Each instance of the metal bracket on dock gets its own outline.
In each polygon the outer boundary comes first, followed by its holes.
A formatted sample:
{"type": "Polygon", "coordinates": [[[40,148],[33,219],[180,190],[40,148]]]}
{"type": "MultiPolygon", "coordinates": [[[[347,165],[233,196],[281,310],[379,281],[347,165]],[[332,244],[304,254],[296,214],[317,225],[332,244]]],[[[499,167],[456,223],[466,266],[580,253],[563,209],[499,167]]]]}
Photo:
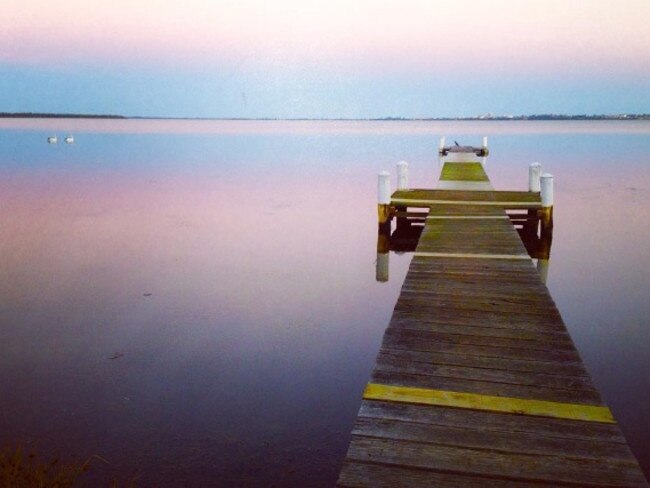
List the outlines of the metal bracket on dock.
{"type": "Polygon", "coordinates": [[[444,146],[439,149],[439,156],[446,156],[450,153],[472,153],[479,157],[487,157],[489,154],[489,150],[487,147],[483,147],[463,146],[456,145],[452,146],[444,146]]]}

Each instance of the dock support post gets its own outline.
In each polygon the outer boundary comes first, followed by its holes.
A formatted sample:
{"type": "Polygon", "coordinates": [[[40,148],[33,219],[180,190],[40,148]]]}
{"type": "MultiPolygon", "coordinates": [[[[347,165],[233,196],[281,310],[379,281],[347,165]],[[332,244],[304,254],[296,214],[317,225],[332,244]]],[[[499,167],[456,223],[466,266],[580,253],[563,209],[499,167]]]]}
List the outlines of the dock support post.
{"type": "MultiPolygon", "coordinates": [[[[409,188],[408,175],[409,177],[408,167],[408,163],[405,161],[401,161],[397,163],[397,190],[408,190],[409,188]]],[[[403,226],[406,218],[398,216],[396,220],[396,226],[399,227],[403,226]]],[[[396,214],[400,212],[406,212],[407,208],[406,206],[395,206],[394,210],[396,214]]]]}
{"type": "Polygon", "coordinates": [[[542,225],[537,252],[537,267],[541,280],[545,285],[547,282],[550,256],[550,252],[552,243],[552,226],[546,226],[542,225]]]}
{"type": "Polygon", "coordinates": [[[378,174],[378,222],[380,227],[383,226],[390,225],[391,212],[390,205],[391,196],[390,173],[383,171],[378,174]]]}
{"type": "MultiPolygon", "coordinates": [[[[541,164],[537,162],[532,162],[529,167],[529,173],[528,192],[541,192],[540,181],[542,168],[541,164]]],[[[528,209],[528,218],[530,219],[527,223],[528,231],[537,235],[541,215],[534,209],[528,209]]]]}
{"type": "Polygon", "coordinates": [[[405,161],[401,161],[397,163],[397,190],[409,190],[409,181],[408,183],[409,176],[408,163],[405,161]]]}
{"type": "Polygon", "coordinates": [[[481,161],[484,167],[487,160],[487,156],[489,155],[488,141],[488,138],[489,137],[485,136],[483,138],[481,156],[482,156],[482,160],[481,161]]]}
{"type": "Polygon", "coordinates": [[[439,155],[443,155],[445,144],[445,138],[443,135],[440,139],[439,144],[439,155]]]}
{"type": "Polygon", "coordinates": [[[540,187],[541,167],[541,163],[535,162],[530,164],[529,169],[529,192],[541,192],[540,187]]]}
{"type": "Polygon", "coordinates": [[[552,228],[553,224],[553,202],[554,198],[553,189],[553,175],[545,173],[540,176],[540,181],[541,203],[542,207],[540,211],[541,223],[541,230],[542,234],[546,229],[552,228]]]}

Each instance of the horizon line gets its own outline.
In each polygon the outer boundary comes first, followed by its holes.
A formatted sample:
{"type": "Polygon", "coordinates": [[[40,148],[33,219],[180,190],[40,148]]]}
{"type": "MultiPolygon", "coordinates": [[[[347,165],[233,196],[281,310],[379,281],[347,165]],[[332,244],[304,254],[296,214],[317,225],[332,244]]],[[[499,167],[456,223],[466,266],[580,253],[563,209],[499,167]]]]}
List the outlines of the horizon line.
{"type": "Polygon", "coordinates": [[[496,115],[490,114],[471,116],[421,117],[386,116],[382,117],[267,117],[200,117],[148,116],[112,114],[69,113],[63,112],[0,112],[0,118],[79,118],[102,119],[133,119],[156,120],[207,120],[238,121],[465,121],[488,121],[531,120],[650,120],[650,113],[584,114],[558,114],[552,113],[509,115],[496,115]]]}

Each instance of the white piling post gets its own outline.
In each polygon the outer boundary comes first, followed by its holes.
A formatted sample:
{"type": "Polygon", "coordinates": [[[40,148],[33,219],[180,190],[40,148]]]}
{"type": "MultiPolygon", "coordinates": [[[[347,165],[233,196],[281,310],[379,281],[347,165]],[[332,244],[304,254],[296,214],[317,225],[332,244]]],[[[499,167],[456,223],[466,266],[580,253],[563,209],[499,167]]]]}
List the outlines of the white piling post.
{"type": "Polygon", "coordinates": [[[409,188],[408,178],[409,176],[408,163],[405,161],[401,161],[397,163],[397,190],[408,190],[409,188]]]}
{"type": "Polygon", "coordinates": [[[484,166],[486,162],[486,158],[489,154],[488,143],[488,137],[484,135],[482,145],[482,150],[480,154],[482,156],[482,160],[481,161],[484,166]]]}
{"type": "Polygon", "coordinates": [[[383,171],[378,174],[378,216],[380,225],[389,222],[390,216],[391,186],[390,183],[390,173],[383,171]]]}
{"type": "Polygon", "coordinates": [[[540,163],[536,162],[530,164],[529,169],[529,192],[540,192],[540,182],[541,172],[542,168],[540,163]]]}
{"type": "Polygon", "coordinates": [[[552,226],[553,202],[554,198],[553,189],[553,175],[545,173],[540,176],[540,183],[541,203],[542,207],[541,212],[541,218],[542,228],[552,226]]]}
{"type": "Polygon", "coordinates": [[[390,204],[391,191],[390,178],[390,173],[386,171],[381,171],[378,176],[378,203],[386,205],[390,204]]]}
{"type": "Polygon", "coordinates": [[[445,146],[445,138],[444,136],[440,138],[439,145],[439,154],[443,155],[442,154],[445,146]]]}
{"type": "Polygon", "coordinates": [[[540,178],[540,187],[542,206],[544,208],[553,207],[553,176],[547,173],[543,173],[540,178]]]}

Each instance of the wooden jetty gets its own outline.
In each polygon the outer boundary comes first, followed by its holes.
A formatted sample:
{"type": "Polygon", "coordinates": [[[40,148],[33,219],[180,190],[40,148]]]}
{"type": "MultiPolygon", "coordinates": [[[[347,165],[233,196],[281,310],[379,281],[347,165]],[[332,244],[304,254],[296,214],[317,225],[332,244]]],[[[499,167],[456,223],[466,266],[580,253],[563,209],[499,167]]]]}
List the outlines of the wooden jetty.
{"type": "MultiPolygon", "coordinates": [[[[410,218],[420,226],[414,255],[365,392],[337,484],[341,487],[401,487],[405,486],[482,487],[582,486],[586,487],[649,486],[618,425],[593,385],[555,305],[520,236],[537,232],[541,224],[540,242],[548,242],[552,224],[552,186],[549,206],[548,188],[540,193],[539,167],[531,168],[531,192],[493,191],[482,164],[475,162],[444,162],[438,190],[405,190],[404,165],[398,169],[400,189],[382,201],[382,183],[380,174],[380,252],[390,247],[382,233],[394,215],[407,226],[410,218]],[[517,209],[517,216],[508,215],[508,209],[517,209]],[[415,208],[425,209],[427,213],[413,213],[415,208]],[[523,225],[518,233],[513,222],[523,225]]],[[[548,260],[548,249],[541,250],[539,261],[548,260]]]]}

